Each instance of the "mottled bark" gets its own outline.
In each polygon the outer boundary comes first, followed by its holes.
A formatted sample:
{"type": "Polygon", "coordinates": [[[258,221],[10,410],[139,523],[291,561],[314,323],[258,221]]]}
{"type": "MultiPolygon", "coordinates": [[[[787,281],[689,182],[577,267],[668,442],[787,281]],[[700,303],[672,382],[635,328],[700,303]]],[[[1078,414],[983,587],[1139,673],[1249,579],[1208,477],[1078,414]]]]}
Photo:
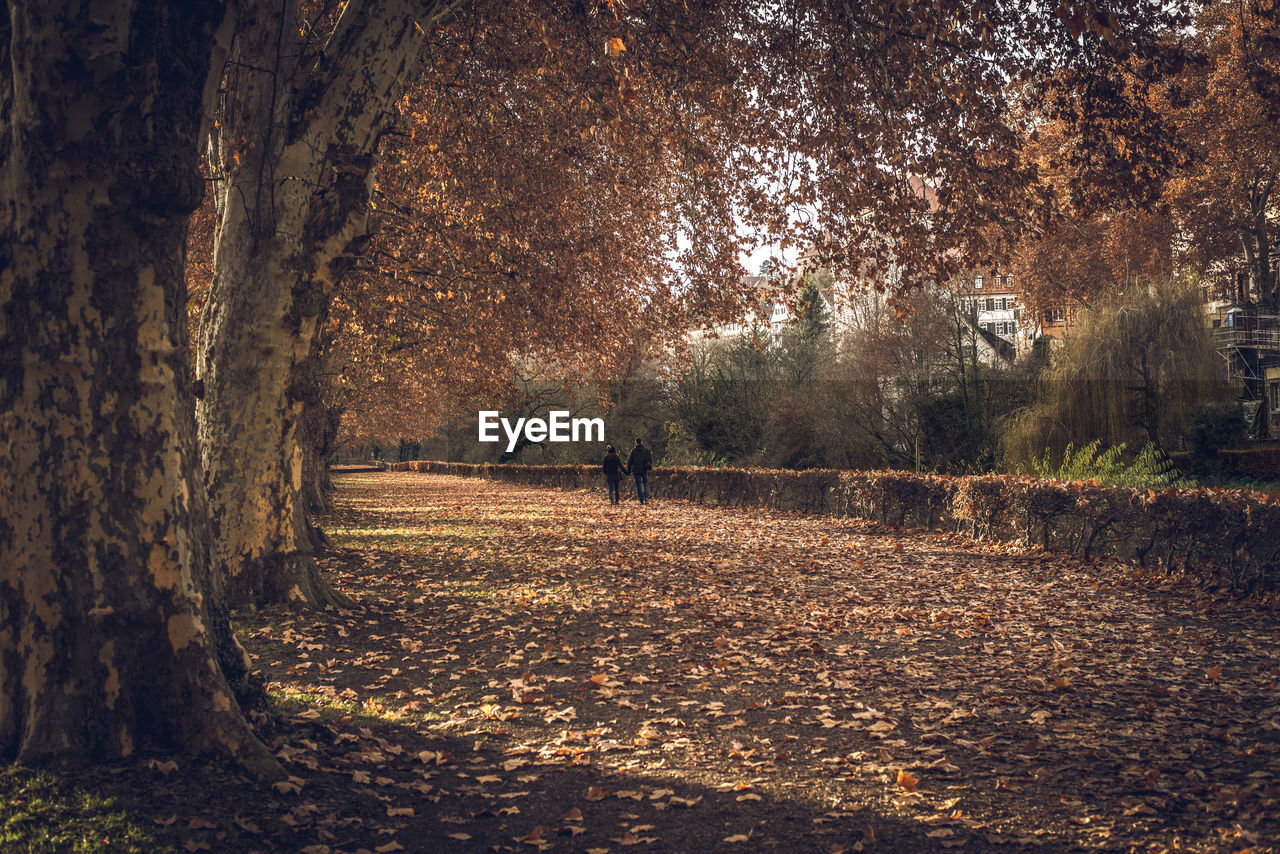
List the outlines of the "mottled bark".
{"type": "Polygon", "coordinates": [[[304,453],[302,494],[307,513],[326,513],[331,509],[330,494],[332,487],[329,468],[341,421],[341,411],[326,404],[325,393],[328,387],[322,376],[316,380],[316,392],[309,397],[304,407],[299,440],[304,453]]]}
{"type": "Polygon", "coordinates": [[[240,31],[227,75],[222,120],[209,145],[220,209],[211,293],[201,320],[198,370],[207,390],[198,411],[202,457],[218,536],[217,566],[234,606],[286,601],[323,605],[340,601],[317,574],[301,491],[306,457],[298,437],[308,395],[314,393],[312,361],[318,357],[317,336],[336,283],[367,236],[367,213],[376,145],[424,36],[448,4],[405,0],[354,0],[347,4],[333,36],[315,60],[307,59],[297,43],[297,3],[251,0],[242,9],[240,31]]]}
{"type": "Polygon", "coordinates": [[[10,1],[0,24],[0,386],[0,753],[23,762],[126,757],[142,745],[222,753],[261,773],[280,769],[247,725],[216,659],[210,593],[208,517],[198,468],[190,377],[186,362],[184,247],[186,221],[203,193],[196,157],[212,48],[228,34],[223,3],[47,2],[10,1]]]}
{"type": "Polygon", "coordinates": [[[1280,311],[1280,286],[1272,272],[1271,263],[1272,239],[1272,223],[1268,215],[1273,208],[1274,180],[1256,182],[1250,189],[1248,202],[1249,210],[1246,227],[1240,237],[1245,249],[1248,266],[1253,282],[1259,307],[1263,313],[1274,314],[1280,311]]]}

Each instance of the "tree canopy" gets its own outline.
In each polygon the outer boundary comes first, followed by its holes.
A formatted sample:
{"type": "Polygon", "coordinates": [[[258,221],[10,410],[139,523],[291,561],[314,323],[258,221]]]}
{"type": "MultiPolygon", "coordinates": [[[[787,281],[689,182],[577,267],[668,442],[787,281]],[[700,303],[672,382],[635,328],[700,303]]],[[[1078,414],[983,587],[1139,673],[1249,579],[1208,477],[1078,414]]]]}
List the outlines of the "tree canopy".
{"type": "MultiPolygon", "coordinates": [[[[1036,2],[840,3],[822,0],[761,4],[753,0],[553,2],[362,0],[167,4],[135,0],[8,1],[0,25],[0,399],[9,454],[0,475],[0,752],[33,760],[76,752],[121,756],[152,735],[169,748],[221,751],[261,770],[277,770],[240,715],[227,675],[245,668],[227,624],[226,605],[341,604],[316,571],[301,489],[314,441],[328,333],[369,332],[438,360],[426,384],[467,377],[531,351],[595,338],[597,359],[615,358],[629,346],[616,333],[651,334],[732,308],[742,296],[738,252],[752,242],[815,243],[835,268],[857,270],[876,285],[907,291],[995,258],[1023,232],[1035,171],[1020,154],[1037,104],[1062,92],[1082,94],[1053,116],[1086,141],[1099,124],[1119,141],[1107,150],[1137,161],[1160,142],[1119,76],[1155,56],[1158,35],[1186,22],[1178,10],[1136,0],[1061,3],[1049,14],[1036,2]],[[193,379],[187,360],[183,239],[201,185],[195,162],[203,149],[213,196],[208,296],[201,314],[193,379]],[[371,225],[386,226],[370,256],[371,225]],[[347,283],[361,257],[374,261],[347,283]]],[[[389,350],[348,345],[348,364],[386,364],[389,350]]]]}
{"type": "MultiPolygon", "coordinates": [[[[407,407],[454,393],[476,394],[502,384],[520,358],[606,373],[620,365],[637,344],[659,345],[691,326],[739,315],[756,296],[743,280],[738,257],[761,242],[818,246],[829,266],[857,270],[870,284],[900,293],[945,279],[956,270],[1002,257],[1031,223],[1040,164],[1021,154],[1046,101],[1087,90],[1095,108],[1064,113],[1058,123],[1085,137],[1133,107],[1129,92],[1108,87],[1119,61],[1146,62],[1158,32],[1181,20],[1138,3],[1085,11],[1066,6],[1048,17],[1023,4],[940,4],[926,11],[889,4],[864,5],[647,2],[643,3],[466,5],[426,42],[378,166],[373,245],[334,302],[335,400],[368,420],[406,425],[407,407]]],[[[1163,155],[1162,125],[1127,119],[1130,159],[1163,155]]]]}

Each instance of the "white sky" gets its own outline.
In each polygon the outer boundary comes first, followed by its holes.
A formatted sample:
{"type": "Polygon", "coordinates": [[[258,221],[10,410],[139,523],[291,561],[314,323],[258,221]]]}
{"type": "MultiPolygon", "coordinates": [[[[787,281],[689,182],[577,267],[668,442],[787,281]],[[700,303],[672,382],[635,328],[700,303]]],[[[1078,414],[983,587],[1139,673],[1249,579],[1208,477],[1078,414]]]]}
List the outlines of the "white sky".
{"type": "Polygon", "coordinates": [[[786,263],[794,263],[799,253],[794,247],[783,252],[776,245],[759,247],[749,254],[740,255],[740,261],[750,275],[758,275],[762,262],[773,256],[780,255],[786,263]]]}

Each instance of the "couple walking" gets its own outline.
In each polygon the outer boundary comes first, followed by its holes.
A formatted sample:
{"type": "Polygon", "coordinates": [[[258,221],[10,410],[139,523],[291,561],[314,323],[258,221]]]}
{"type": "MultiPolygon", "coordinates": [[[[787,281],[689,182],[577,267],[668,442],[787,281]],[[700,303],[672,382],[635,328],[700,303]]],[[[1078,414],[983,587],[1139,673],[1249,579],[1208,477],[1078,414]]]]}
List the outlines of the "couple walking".
{"type": "Polygon", "coordinates": [[[635,482],[637,497],[641,504],[646,504],[648,496],[647,476],[652,467],[653,461],[652,455],[641,438],[636,438],[635,445],[625,466],[613,445],[609,445],[603,463],[603,467],[607,480],[611,504],[619,504],[619,486],[623,473],[632,474],[635,482]]]}

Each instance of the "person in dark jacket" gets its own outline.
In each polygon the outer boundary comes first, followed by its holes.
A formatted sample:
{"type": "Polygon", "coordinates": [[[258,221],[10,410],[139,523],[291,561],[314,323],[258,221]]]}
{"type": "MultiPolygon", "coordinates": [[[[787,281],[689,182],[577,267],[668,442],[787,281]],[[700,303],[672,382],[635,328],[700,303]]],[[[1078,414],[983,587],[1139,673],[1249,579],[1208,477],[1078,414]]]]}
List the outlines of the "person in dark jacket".
{"type": "Polygon", "coordinates": [[[653,456],[641,438],[636,438],[634,448],[629,457],[627,469],[634,479],[636,487],[637,496],[641,504],[645,504],[649,494],[647,476],[652,467],[653,456]]]}
{"type": "Polygon", "coordinates": [[[624,469],[624,465],[614,446],[609,445],[603,462],[603,467],[606,477],[611,504],[616,505],[620,502],[620,483],[624,469]]]}

